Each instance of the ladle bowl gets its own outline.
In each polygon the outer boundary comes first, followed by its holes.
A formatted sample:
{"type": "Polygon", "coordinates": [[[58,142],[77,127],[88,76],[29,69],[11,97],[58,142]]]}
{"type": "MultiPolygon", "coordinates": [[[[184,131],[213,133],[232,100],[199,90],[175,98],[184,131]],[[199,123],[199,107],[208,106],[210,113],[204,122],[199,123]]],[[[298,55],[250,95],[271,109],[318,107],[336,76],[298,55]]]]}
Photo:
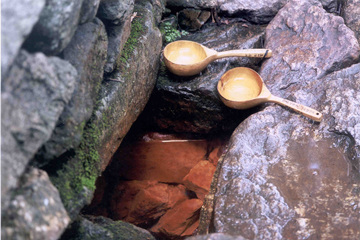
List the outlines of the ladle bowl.
{"type": "Polygon", "coordinates": [[[221,99],[226,106],[236,109],[247,109],[266,102],[273,102],[287,107],[315,121],[321,122],[322,118],[322,114],[314,109],[279,97],[273,96],[264,83],[260,75],[252,69],[244,67],[237,67],[239,68],[234,68],[226,72],[221,78],[218,83],[217,88],[221,99]]]}
{"type": "Polygon", "coordinates": [[[192,41],[180,40],[181,41],[176,41],[169,44],[165,47],[163,52],[165,64],[170,71],[175,74],[181,76],[190,76],[195,75],[201,72],[208,64],[217,59],[228,57],[246,57],[267,58],[271,57],[272,51],[268,49],[243,49],[226,51],[222,52],[218,52],[212,49],[206,47],[198,43],[192,41]]]}

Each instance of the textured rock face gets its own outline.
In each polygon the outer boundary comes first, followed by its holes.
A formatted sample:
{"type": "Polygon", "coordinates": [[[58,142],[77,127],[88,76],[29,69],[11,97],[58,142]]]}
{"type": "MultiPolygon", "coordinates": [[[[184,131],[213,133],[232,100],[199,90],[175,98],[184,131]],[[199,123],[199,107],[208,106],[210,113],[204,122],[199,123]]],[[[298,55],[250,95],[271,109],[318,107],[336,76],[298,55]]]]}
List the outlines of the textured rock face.
{"type": "Polygon", "coordinates": [[[141,228],[135,226],[129,223],[124,222],[120,221],[113,221],[110,219],[102,217],[89,217],[87,218],[79,216],[74,222],[71,226],[69,230],[63,235],[61,239],[66,240],[90,240],[94,239],[115,240],[136,240],[140,239],[149,240],[155,240],[155,238],[147,231],[141,228]]]}
{"type": "MultiPolygon", "coordinates": [[[[243,66],[251,67],[256,69],[260,59],[256,58],[224,58],[211,63],[200,75],[186,78],[176,76],[167,71],[165,67],[160,70],[155,93],[149,104],[149,108],[152,115],[157,117],[154,120],[157,126],[170,131],[181,132],[189,132],[204,133],[226,131],[233,129],[247,116],[253,111],[235,111],[226,107],[220,100],[216,88],[217,83],[223,74],[232,67],[243,66]]],[[[213,25],[182,39],[198,42],[209,48],[219,51],[224,51],[233,49],[252,48],[260,48],[265,28],[257,26],[245,25],[241,23],[231,23],[233,24],[219,26],[213,25]]]]}
{"type": "Polygon", "coordinates": [[[2,51],[1,56],[1,76],[3,80],[6,75],[7,71],[9,67],[13,62],[23,42],[31,31],[33,27],[38,20],[40,16],[42,10],[45,5],[45,0],[31,0],[23,1],[7,0],[3,0],[1,10],[2,19],[1,36],[2,34],[1,47],[2,51]]]}
{"type": "Polygon", "coordinates": [[[106,60],[107,46],[107,38],[105,28],[102,22],[97,18],[91,22],[79,26],[72,40],[63,52],[64,59],[69,61],[78,71],[78,76],[73,94],[69,104],[65,106],[64,112],[61,115],[56,127],[50,139],[42,148],[38,154],[37,161],[37,165],[44,165],[54,158],[58,157],[66,151],[77,147],[80,143],[85,124],[89,119],[92,113],[103,76],[104,66],[106,60]]]}
{"type": "Polygon", "coordinates": [[[224,12],[229,15],[236,15],[241,16],[251,22],[258,23],[267,23],[271,21],[271,20],[276,14],[289,0],[280,0],[260,1],[262,0],[257,1],[251,0],[252,1],[222,0],[218,0],[218,4],[220,11],[224,12]]]}
{"type": "Polygon", "coordinates": [[[217,6],[217,1],[215,0],[166,0],[166,3],[167,7],[180,7],[185,8],[206,9],[213,8],[217,6]]]}
{"type": "Polygon", "coordinates": [[[11,198],[11,202],[8,208],[2,210],[2,239],[28,239],[30,240],[41,239],[57,240],[69,223],[70,220],[63,206],[57,190],[50,181],[46,172],[37,169],[31,168],[23,177],[21,181],[21,187],[17,189],[16,194],[11,198]]]}
{"type": "Polygon", "coordinates": [[[348,0],[346,3],[344,10],[344,19],[346,24],[349,28],[353,30],[359,42],[360,42],[360,10],[359,5],[360,7],[360,1],[358,0],[348,0]]]}
{"type": "Polygon", "coordinates": [[[1,124],[2,128],[2,179],[2,204],[9,195],[8,192],[10,188],[15,187],[17,182],[17,178],[22,174],[26,166],[29,161],[44,142],[48,140],[64,107],[69,101],[74,88],[75,79],[77,75],[75,68],[65,61],[55,57],[48,58],[40,53],[33,55],[29,54],[25,51],[21,51],[10,70],[7,78],[2,80],[1,104],[2,118],[1,124]]]}
{"type": "Polygon", "coordinates": [[[54,184],[59,190],[62,199],[71,219],[75,219],[80,210],[86,205],[90,203],[95,187],[95,181],[108,164],[112,156],[119,146],[123,138],[144,107],[147,101],[155,83],[158,66],[158,60],[162,43],[160,32],[154,25],[153,8],[149,1],[141,1],[142,5],[138,5],[137,10],[138,14],[135,22],[137,35],[136,37],[132,36],[129,40],[133,45],[128,49],[129,58],[124,62],[122,68],[116,69],[109,79],[105,79],[100,88],[97,107],[88,123],[86,125],[80,145],[73,154],[64,159],[64,164],[55,172],[52,168],[51,178],[54,184]]]}
{"type": "Polygon", "coordinates": [[[56,55],[64,49],[70,41],[74,34],[78,25],[80,17],[81,8],[83,0],[46,0],[46,4],[45,7],[41,13],[40,18],[27,40],[25,41],[24,46],[28,51],[33,52],[41,51],[47,55],[56,55]]]}
{"type": "Polygon", "coordinates": [[[159,59],[162,43],[161,33],[158,28],[154,26],[155,20],[153,13],[154,7],[147,1],[142,1],[135,5],[134,11],[137,11],[137,18],[133,21],[133,25],[137,26],[141,25],[141,27],[135,27],[133,30],[141,34],[139,36],[131,35],[128,40],[129,44],[124,47],[128,57],[124,57],[121,65],[109,76],[104,80],[109,80],[102,84],[99,97],[101,103],[99,108],[96,112],[96,116],[95,123],[102,122],[107,122],[108,126],[101,134],[101,140],[102,144],[99,151],[101,159],[103,159],[101,168],[104,170],[110,160],[111,156],[115,153],[125,135],[129,130],[132,124],[136,119],[144,108],[154,87],[159,66],[159,59]],[[123,98],[124,94],[128,98],[123,98]]]}
{"type": "Polygon", "coordinates": [[[121,23],[125,19],[126,19],[132,14],[134,6],[134,0],[101,0],[100,5],[98,11],[98,17],[103,20],[108,21],[109,21],[113,24],[117,25],[121,23]]]}
{"type": "Polygon", "coordinates": [[[131,28],[131,20],[130,15],[128,18],[123,20],[121,24],[117,25],[108,25],[106,28],[108,35],[108,48],[107,61],[104,69],[106,74],[110,74],[112,72],[118,67],[120,67],[119,65],[121,58],[121,52],[130,34],[131,28]]]}
{"type": "Polygon", "coordinates": [[[266,47],[274,50],[273,57],[265,62],[260,72],[272,93],[320,110],[325,115],[321,124],[314,124],[311,120],[278,106],[270,106],[242,122],[234,133],[220,173],[215,203],[215,231],[238,235],[251,239],[293,239],[317,237],[327,239],[351,239],[355,236],[360,236],[358,207],[359,203],[359,132],[357,127],[359,123],[359,80],[360,65],[356,64],[348,68],[344,68],[356,62],[359,56],[359,46],[352,32],[343,23],[342,18],[326,13],[316,1],[290,1],[278,14],[267,28],[266,47]]]}
{"type": "Polygon", "coordinates": [[[81,6],[80,20],[79,24],[84,24],[84,23],[92,21],[95,17],[99,8],[100,0],[86,0],[88,1],[83,1],[82,8],[81,6]]]}

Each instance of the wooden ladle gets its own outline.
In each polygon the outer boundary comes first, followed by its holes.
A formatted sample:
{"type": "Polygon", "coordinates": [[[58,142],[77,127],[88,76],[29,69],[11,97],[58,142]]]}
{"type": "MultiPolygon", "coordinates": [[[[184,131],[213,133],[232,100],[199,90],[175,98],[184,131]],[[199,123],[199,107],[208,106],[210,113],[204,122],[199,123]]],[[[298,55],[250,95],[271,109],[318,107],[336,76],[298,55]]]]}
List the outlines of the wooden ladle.
{"type": "Polygon", "coordinates": [[[221,99],[226,106],[237,109],[245,109],[250,108],[265,102],[274,102],[292,109],[297,112],[315,121],[321,122],[322,118],[322,114],[314,109],[279,97],[273,96],[265,85],[260,75],[252,69],[244,67],[237,67],[239,68],[234,68],[226,72],[219,81],[217,87],[221,99]]]}
{"type": "Polygon", "coordinates": [[[243,49],[220,52],[208,48],[198,43],[190,41],[182,40],[173,42],[167,45],[164,49],[163,55],[164,55],[165,64],[170,71],[175,74],[181,76],[190,76],[195,75],[201,72],[208,64],[217,59],[227,57],[247,57],[268,58],[272,56],[272,51],[267,49],[243,49]]]}

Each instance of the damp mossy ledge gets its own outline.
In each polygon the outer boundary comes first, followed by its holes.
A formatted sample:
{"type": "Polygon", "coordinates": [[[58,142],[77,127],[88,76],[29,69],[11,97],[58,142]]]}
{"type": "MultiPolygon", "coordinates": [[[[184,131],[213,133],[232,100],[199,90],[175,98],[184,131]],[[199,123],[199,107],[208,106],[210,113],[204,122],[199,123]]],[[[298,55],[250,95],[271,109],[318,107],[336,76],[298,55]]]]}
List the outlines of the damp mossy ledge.
{"type": "MultiPolygon", "coordinates": [[[[71,218],[76,216],[78,212],[83,206],[91,201],[92,195],[96,188],[96,180],[101,173],[101,160],[99,152],[99,148],[101,144],[101,136],[106,128],[109,126],[109,119],[107,115],[109,113],[104,113],[101,119],[95,120],[94,113],[90,120],[85,124],[81,142],[78,148],[76,148],[75,153],[53,176],[50,176],[52,182],[58,189],[63,203],[71,218]]],[[[102,101],[98,101],[95,108],[98,109],[102,101]]]]}
{"type": "Polygon", "coordinates": [[[138,43],[138,38],[143,34],[144,30],[142,19],[142,15],[136,15],[133,19],[132,23],[131,24],[131,30],[130,35],[127,40],[122,50],[121,54],[120,59],[119,58],[121,64],[118,64],[118,66],[125,65],[128,60],[132,54],[135,48],[138,43]]]}

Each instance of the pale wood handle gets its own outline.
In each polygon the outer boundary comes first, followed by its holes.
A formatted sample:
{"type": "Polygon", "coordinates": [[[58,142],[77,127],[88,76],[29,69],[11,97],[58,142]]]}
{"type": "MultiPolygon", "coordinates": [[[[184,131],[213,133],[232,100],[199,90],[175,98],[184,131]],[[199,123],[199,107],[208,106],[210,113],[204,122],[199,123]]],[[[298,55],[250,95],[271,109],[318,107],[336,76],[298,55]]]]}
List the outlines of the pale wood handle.
{"type": "Polygon", "coordinates": [[[218,52],[216,55],[217,59],[219,58],[230,57],[246,57],[261,58],[265,57],[266,58],[270,58],[272,55],[272,51],[269,49],[241,49],[237,50],[231,50],[222,52],[218,52]]]}
{"type": "Polygon", "coordinates": [[[289,101],[289,100],[274,96],[271,96],[269,99],[270,102],[274,102],[292,109],[297,112],[315,121],[320,122],[322,119],[322,114],[316,110],[312,108],[299,104],[295,102],[289,101]]]}

